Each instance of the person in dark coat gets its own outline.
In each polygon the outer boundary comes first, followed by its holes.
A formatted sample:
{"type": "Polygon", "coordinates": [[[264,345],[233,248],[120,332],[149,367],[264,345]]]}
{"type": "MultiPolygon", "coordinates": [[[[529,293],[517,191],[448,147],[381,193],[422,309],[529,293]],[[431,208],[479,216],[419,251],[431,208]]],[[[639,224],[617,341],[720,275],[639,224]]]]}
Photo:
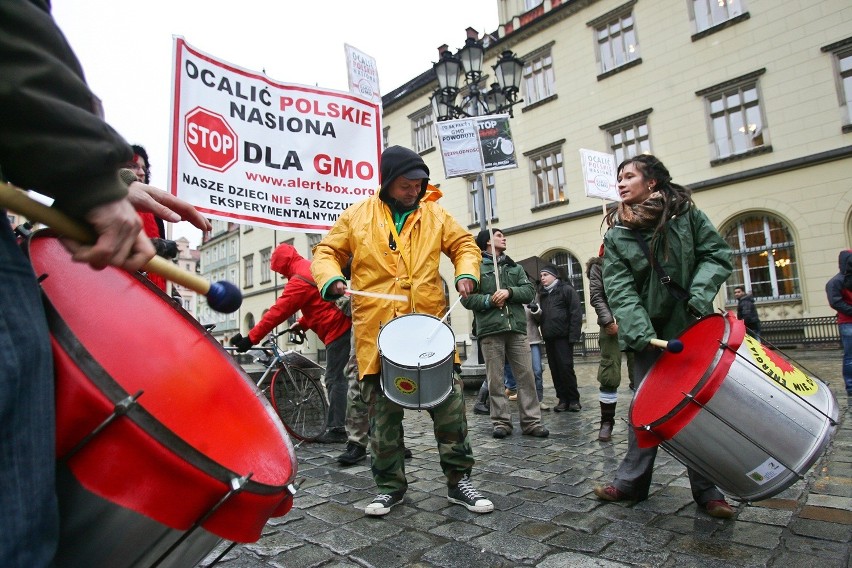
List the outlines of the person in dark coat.
{"type": "Polygon", "coordinates": [[[852,396],[852,250],[844,250],[839,253],[839,272],[829,280],[826,286],[826,292],[829,304],[837,313],[837,321],[840,332],[843,349],[843,365],[842,369],[847,395],[852,396]]]}
{"type": "Polygon", "coordinates": [[[753,295],[746,293],[745,286],[735,286],[734,291],[734,295],[738,302],[737,314],[737,318],[743,321],[746,327],[747,333],[756,339],[760,339],[760,321],[753,295]]]}
{"type": "Polygon", "coordinates": [[[541,283],[540,300],[537,310],[530,312],[539,324],[542,337],[544,339],[548,362],[557,397],[559,401],[553,410],[557,412],[567,411],[576,412],[581,411],[580,395],[578,390],[573,358],[574,344],[580,341],[583,310],[577,293],[571,285],[561,280],[556,265],[548,264],[543,267],[540,272],[541,283]]]}

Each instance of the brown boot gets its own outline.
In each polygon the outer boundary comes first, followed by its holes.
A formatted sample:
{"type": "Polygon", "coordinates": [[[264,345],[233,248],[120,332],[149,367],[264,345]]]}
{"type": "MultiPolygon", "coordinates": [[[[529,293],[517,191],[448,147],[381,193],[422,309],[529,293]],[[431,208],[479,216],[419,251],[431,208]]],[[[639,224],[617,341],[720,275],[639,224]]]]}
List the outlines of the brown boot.
{"type": "Polygon", "coordinates": [[[600,402],[601,410],[601,422],[598,440],[602,442],[607,442],[611,440],[612,432],[614,427],[614,423],[616,403],[606,403],[600,402]]]}

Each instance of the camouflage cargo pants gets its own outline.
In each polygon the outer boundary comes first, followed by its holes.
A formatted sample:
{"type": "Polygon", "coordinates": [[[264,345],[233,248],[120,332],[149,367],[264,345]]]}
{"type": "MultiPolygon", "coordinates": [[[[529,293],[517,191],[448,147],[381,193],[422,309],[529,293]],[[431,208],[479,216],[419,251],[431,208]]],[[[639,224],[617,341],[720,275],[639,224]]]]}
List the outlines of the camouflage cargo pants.
{"type": "MultiPolygon", "coordinates": [[[[371,471],[380,494],[407,490],[407,483],[404,468],[404,446],[401,426],[404,414],[404,409],[386,397],[380,387],[378,375],[367,375],[361,382],[361,392],[369,407],[371,471]]],[[[444,402],[428,411],[433,422],[434,434],[437,442],[441,467],[447,479],[448,486],[455,486],[465,474],[470,474],[474,461],[468,431],[463,396],[463,386],[459,377],[454,377],[452,392],[444,402]]]]}

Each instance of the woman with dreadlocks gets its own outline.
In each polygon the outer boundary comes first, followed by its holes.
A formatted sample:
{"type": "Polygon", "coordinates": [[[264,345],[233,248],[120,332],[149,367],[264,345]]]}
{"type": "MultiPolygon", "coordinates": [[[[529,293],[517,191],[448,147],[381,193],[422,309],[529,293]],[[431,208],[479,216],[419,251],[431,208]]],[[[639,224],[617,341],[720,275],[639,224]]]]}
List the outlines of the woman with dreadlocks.
{"type": "MultiPolygon", "coordinates": [[[[607,216],[608,230],[604,237],[603,281],[609,303],[619,327],[619,339],[623,350],[635,352],[634,372],[637,387],[662,351],[648,344],[652,338],[674,338],[699,317],[713,312],[712,302],[722,284],[732,272],[732,254],[729,247],[705,214],[695,207],[690,190],[673,182],[667,169],[657,157],[645,154],[624,160],[618,167],[618,190],[622,201],[607,216]],[[661,283],[660,268],[672,279],[670,284],[661,283]]],[[[641,501],[648,497],[657,448],[638,448],[633,429],[628,428],[628,451],[619,467],[612,484],[595,488],[594,492],[600,499],[608,501],[641,501]]],[[[699,507],[713,517],[730,518],[734,512],[719,490],[708,480],[688,468],[693,497],[699,507]]]]}

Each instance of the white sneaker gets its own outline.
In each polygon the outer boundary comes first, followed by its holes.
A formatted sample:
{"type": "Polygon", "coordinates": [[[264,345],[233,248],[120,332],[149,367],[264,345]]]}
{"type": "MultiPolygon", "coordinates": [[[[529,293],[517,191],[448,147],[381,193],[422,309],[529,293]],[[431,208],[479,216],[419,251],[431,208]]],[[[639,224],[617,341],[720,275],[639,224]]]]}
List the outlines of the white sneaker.
{"type": "Polygon", "coordinates": [[[370,504],[368,504],[364,511],[366,515],[375,516],[382,516],[388,514],[393,506],[403,501],[403,494],[399,492],[394,492],[389,494],[381,494],[376,496],[370,504]]]}
{"type": "Polygon", "coordinates": [[[479,491],[474,488],[468,475],[465,475],[459,482],[457,486],[448,490],[448,501],[455,504],[459,504],[464,506],[470,511],[478,513],[487,513],[493,511],[494,507],[492,502],[484,497],[479,491]]]}
{"type": "Polygon", "coordinates": [[[544,402],[542,402],[544,401],[540,402],[540,409],[546,411],[551,410],[551,407],[544,402]]]}

